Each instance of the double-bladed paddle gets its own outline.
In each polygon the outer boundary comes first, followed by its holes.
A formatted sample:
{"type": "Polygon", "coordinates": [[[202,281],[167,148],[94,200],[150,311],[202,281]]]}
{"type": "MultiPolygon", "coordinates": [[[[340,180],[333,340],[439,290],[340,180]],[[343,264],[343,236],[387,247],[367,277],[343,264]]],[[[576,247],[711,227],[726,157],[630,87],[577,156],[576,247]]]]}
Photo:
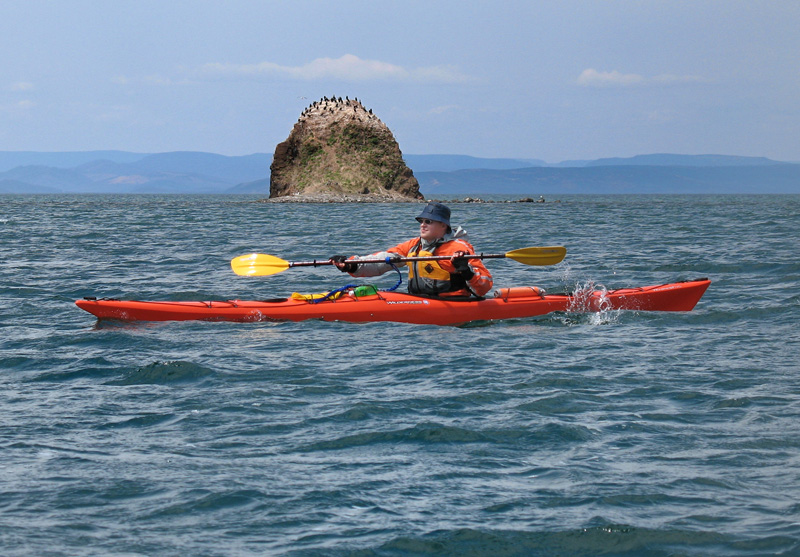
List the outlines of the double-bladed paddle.
{"type": "MultiPolygon", "coordinates": [[[[335,265],[330,259],[299,262],[290,262],[268,254],[253,253],[236,257],[231,262],[231,267],[236,274],[244,276],[266,276],[279,273],[293,267],[311,267],[335,265]]],[[[553,265],[562,261],[566,254],[566,248],[558,246],[550,247],[531,247],[514,250],[503,254],[472,254],[463,256],[468,259],[492,259],[507,258],[526,265],[539,266],[553,265]]],[[[358,264],[381,263],[401,263],[417,261],[448,260],[453,256],[433,256],[363,259],[351,261],[358,264]]]]}

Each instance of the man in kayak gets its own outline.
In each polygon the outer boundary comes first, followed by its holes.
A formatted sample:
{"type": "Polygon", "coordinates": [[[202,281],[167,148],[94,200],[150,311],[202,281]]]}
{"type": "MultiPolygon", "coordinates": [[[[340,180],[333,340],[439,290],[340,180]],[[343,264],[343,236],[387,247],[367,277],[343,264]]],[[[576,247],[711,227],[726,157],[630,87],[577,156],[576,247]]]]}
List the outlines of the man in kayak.
{"type": "Polygon", "coordinates": [[[468,259],[463,256],[475,253],[473,246],[469,243],[466,231],[459,226],[454,232],[450,225],[450,210],[445,204],[430,202],[416,219],[420,224],[420,235],[389,249],[365,257],[336,255],[329,258],[339,269],[356,277],[368,277],[377,276],[392,270],[393,266],[388,263],[359,264],[358,259],[392,258],[427,256],[451,256],[448,260],[421,261],[407,262],[409,268],[408,293],[432,296],[471,296],[482,297],[492,288],[492,277],[480,259],[468,259]]]}

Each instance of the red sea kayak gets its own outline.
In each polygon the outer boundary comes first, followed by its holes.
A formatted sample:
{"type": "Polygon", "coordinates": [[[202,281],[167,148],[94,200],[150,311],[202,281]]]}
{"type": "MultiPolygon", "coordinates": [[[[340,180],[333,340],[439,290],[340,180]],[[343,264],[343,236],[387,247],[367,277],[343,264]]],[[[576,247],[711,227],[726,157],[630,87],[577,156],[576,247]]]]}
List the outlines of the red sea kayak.
{"type": "Polygon", "coordinates": [[[660,311],[691,311],[711,283],[707,278],[643,287],[579,292],[568,294],[546,294],[534,287],[501,288],[495,297],[460,301],[422,297],[396,292],[379,292],[365,296],[358,296],[351,291],[334,300],[314,302],[303,299],[287,298],[258,301],[229,300],[225,301],[131,301],[88,298],[76,301],[77,306],[101,319],[129,321],[182,321],[191,320],[247,322],[260,321],[297,321],[316,319],[328,321],[373,322],[382,321],[420,324],[453,325],[476,321],[532,317],[553,312],[568,312],[583,313],[613,310],[660,311]]]}

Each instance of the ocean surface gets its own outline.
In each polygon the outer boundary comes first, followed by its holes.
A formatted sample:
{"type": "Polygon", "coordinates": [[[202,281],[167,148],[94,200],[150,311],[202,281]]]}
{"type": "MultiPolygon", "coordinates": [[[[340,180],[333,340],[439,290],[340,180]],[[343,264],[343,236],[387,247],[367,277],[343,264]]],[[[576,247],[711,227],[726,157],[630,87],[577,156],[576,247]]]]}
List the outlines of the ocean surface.
{"type": "MultiPolygon", "coordinates": [[[[708,276],[714,282],[693,312],[568,314],[449,327],[378,323],[137,323],[99,322],[73,304],[84,296],[166,300],[259,299],[332,289],[353,280],[329,267],[292,269],[272,277],[244,278],[231,273],[230,258],[256,251],[296,261],[375,252],[415,235],[418,204],[264,204],[242,196],[24,196],[0,195],[0,551],[4,556],[161,555],[493,555],[694,555],[713,556],[800,555],[800,196],[566,196],[543,203],[452,204],[454,224],[464,225],[478,251],[500,253],[528,246],[565,245],[569,254],[559,266],[530,267],[508,260],[487,261],[497,286],[537,285],[552,291],[592,285],[618,289],[708,276]]],[[[388,274],[371,282],[388,289],[396,280],[388,274]]]]}

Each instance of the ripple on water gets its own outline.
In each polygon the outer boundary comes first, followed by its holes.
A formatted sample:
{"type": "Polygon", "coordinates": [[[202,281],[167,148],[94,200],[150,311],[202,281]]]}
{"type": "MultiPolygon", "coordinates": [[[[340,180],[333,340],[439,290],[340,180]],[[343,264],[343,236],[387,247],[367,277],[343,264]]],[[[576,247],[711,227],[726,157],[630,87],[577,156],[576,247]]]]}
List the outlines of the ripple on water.
{"type": "MultiPolygon", "coordinates": [[[[533,318],[442,327],[381,323],[99,323],[72,302],[83,296],[138,298],[257,299],[328,290],[350,279],[328,268],[304,268],[254,280],[233,275],[229,260],[242,253],[263,252],[298,260],[324,257],[328,250],[363,254],[404,240],[415,225],[406,206],[277,206],[221,196],[15,196],[4,204],[0,275],[0,491],[0,534],[6,554],[165,554],[179,550],[188,554],[404,555],[409,554],[502,555],[758,555],[798,553],[800,375],[797,365],[800,270],[794,245],[800,234],[800,197],[611,196],[565,196],[559,204],[457,204],[452,208],[479,250],[492,253],[530,245],[568,245],[565,263],[538,268],[500,260],[488,262],[499,286],[539,285],[553,292],[592,284],[612,289],[709,276],[713,283],[692,313],[602,312],[595,314],[559,313],[533,318]]],[[[368,281],[385,288],[395,283],[389,276],[368,281]]]]}

